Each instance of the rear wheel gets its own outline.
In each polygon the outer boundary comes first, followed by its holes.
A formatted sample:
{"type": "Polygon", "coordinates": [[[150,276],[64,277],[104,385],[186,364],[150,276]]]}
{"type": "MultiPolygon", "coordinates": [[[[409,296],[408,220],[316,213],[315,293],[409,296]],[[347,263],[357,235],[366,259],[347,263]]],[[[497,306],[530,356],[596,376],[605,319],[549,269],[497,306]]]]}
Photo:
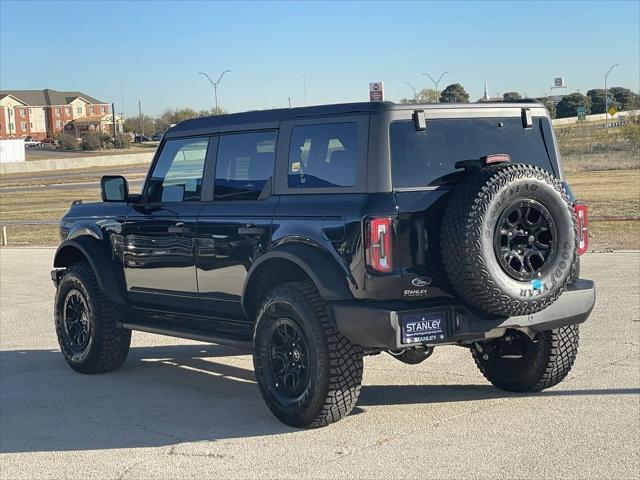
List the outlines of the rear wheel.
{"type": "Polygon", "coordinates": [[[68,364],[75,370],[81,373],[100,373],[116,370],[123,364],[129,351],[131,335],[131,331],[120,328],[118,323],[125,320],[126,309],[107,300],[99,287],[94,273],[89,264],[83,262],[69,266],[61,279],[57,290],[54,309],[56,333],[61,350],[68,364]]]}
{"type": "Polygon", "coordinates": [[[363,349],[350,343],[337,329],[327,312],[326,305],[310,281],[288,283],[277,287],[267,295],[258,314],[254,343],[254,367],[261,394],[273,414],[286,424],[297,427],[320,427],[335,422],[348,415],[357,402],[361,386],[363,366],[363,349]]]}
{"type": "Polygon", "coordinates": [[[579,341],[579,328],[577,324],[557,329],[544,331],[536,336],[534,340],[530,339],[526,334],[513,330],[508,331],[503,338],[475,344],[471,349],[476,364],[487,380],[500,389],[515,392],[536,392],[553,386],[561,382],[567,375],[573,366],[577,353],[579,341]]]}

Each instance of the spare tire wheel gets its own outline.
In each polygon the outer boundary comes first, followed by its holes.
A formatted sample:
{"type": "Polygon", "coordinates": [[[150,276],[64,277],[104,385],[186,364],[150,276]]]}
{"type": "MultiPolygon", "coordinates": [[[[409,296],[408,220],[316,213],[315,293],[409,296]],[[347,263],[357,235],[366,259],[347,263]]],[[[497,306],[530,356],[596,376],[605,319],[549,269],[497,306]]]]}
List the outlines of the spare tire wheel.
{"type": "Polygon", "coordinates": [[[463,300],[486,313],[502,315],[523,315],[538,312],[554,302],[570,282],[577,256],[577,241],[575,221],[570,201],[561,183],[551,174],[537,167],[521,164],[487,166],[470,172],[451,197],[444,213],[441,234],[441,249],[445,268],[451,285],[463,300]]]}

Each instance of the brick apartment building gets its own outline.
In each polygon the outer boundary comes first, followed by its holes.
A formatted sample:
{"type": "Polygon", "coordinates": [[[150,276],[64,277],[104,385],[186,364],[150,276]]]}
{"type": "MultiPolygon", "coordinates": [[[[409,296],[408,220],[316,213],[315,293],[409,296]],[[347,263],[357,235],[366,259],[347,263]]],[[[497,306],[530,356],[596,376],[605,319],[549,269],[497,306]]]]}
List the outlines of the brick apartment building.
{"type": "MultiPolygon", "coordinates": [[[[81,92],[63,92],[50,89],[42,90],[0,90],[0,138],[21,138],[29,136],[39,139],[54,136],[63,129],[79,138],[86,131],[96,131],[110,133],[113,127],[113,120],[110,105],[81,92]]],[[[116,129],[121,130],[122,119],[116,116],[116,129]]]]}

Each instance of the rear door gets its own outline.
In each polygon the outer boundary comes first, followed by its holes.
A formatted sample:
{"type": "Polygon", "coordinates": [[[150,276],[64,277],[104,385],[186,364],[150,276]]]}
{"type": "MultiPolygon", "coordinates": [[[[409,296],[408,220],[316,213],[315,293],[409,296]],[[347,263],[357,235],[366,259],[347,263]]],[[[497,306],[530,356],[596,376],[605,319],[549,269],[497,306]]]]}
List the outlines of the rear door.
{"type": "Polygon", "coordinates": [[[213,202],[208,203],[200,212],[196,235],[196,254],[197,275],[201,304],[207,314],[233,320],[244,321],[241,305],[242,290],[249,269],[253,263],[269,246],[272,218],[279,198],[270,194],[274,169],[277,135],[276,129],[223,134],[218,137],[218,147],[215,166],[213,202]]]}
{"type": "Polygon", "coordinates": [[[129,298],[135,303],[166,308],[198,308],[198,301],[194,249],[197,216],[202,207],[204,165],[210,143],[208,136],[182,139],[172,139],[165,142],[146,183],[141,202],[132,206],[124,227],[124,270],[129,298]]]}

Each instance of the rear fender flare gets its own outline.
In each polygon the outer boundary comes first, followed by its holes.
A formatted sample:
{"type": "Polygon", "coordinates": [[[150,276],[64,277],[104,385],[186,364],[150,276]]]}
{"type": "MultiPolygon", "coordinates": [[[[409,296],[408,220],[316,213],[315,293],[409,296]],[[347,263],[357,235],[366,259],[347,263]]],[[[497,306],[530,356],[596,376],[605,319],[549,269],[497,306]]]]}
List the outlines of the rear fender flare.
{"type": "Polygon", "coordinates": [[[252,266],[247,274],[242,293],[242,309],[246,316],[250,318],[248,301],[249,293],[257,287],[256,283],[262,268],[266,266],[272,260],[279,259],[291,262],[304,271],[314,284],[322,298],[327,302],[351,300],[353,296],[348,286],[347,276],[335,262],[334,258],[327,253],[322,252],[316,248],[310,246],[297,244],[286,244],[261,256],[252,266]]]}

